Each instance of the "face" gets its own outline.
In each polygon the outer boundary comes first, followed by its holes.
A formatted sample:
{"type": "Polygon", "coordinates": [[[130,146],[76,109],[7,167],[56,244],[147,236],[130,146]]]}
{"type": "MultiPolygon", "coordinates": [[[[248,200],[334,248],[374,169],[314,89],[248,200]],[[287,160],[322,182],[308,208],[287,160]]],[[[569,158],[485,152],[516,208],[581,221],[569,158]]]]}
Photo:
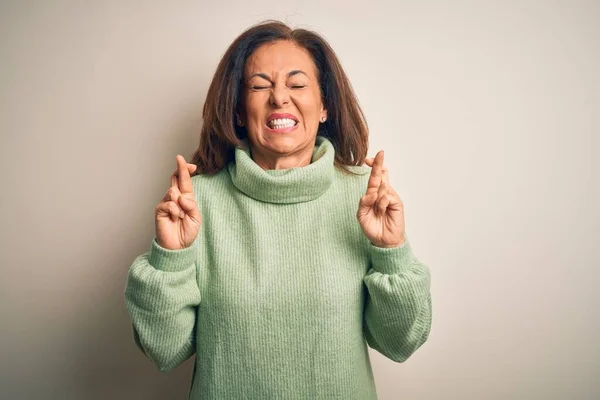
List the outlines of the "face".
{"type": "Polygon", "coordinates": [[[281,157],[296,157],[312,153],[320,120],[327,115],[322,102],[316,67],[308,51],[288,41],[277,41],[260,46],[247,60],[244,73],[243,111],[241,118],[247,129],[253,155],[261,156],[263,160],[281,157]]]}

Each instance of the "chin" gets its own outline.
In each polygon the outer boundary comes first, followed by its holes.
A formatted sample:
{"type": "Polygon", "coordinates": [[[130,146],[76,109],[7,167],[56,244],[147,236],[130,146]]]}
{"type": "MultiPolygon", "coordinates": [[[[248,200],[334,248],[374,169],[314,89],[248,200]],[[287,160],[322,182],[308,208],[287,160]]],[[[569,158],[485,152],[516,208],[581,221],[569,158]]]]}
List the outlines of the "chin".
{"type": "Polygon", "coordinates": [[[296,134],[282,134],[276,135],[270,134],[266,134],[262,136],[260,141],[257,141],[258,145],[267,149],[274,152],[283,153],[289,153],[294,151],[300,147],[303,147],[307,142],[308,138],[304,136],[296,134]]]}
{"type": "Polygon", "coordinates": [[[277,138],[279,139],[271,140],[267,141],[265,147],[269,150],[273,152],[284,154],[291,153],[297,150],[303,144],[297,140],[293,140],[289,138],[277,138]]]}

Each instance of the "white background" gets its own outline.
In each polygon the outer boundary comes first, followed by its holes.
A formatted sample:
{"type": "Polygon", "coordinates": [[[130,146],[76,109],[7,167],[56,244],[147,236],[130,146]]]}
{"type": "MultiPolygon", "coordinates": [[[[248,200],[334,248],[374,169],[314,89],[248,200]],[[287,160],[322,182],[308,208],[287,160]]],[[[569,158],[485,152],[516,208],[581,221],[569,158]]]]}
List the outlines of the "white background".
{"type": "Polygon", "coordinates": [[[380,399],[591,399],[600,397],[599,294],[600,188],[600,3],[596,1],[322,1],[15,1],[0,2],[0,188],[0,335],[0,398],[7,399],[185,399],[192,367],[190,360],[170,374],[160,374],[134,346],[123,294],[127,271],[135,256],[148,250],[154,234],[154,208],[168,188],[178,152],[189,159],[197,145],[205,92],[221,56],[234,38],[252,24],[271,17],[322,33],[335,49],[354,86],[371,128],[371,155],[384,148],[391,182],[404,201],[409,235],[416,255],[432,269],[433,323],[429,340],[406,363],[397,364],[371,351],[380,399]]]}

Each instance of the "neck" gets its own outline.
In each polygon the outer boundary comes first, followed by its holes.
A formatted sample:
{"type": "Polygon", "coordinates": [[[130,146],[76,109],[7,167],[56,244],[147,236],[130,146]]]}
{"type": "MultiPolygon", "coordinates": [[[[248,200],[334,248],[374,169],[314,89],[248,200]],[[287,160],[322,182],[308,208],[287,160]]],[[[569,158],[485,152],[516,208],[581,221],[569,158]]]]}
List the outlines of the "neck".
{"type": "Polygon", "coordinates": [[[254,162],[264,170],[275,170],[288,169],[298,167],[308,166],[311,162],[314,148],[314,143],[311,143],[310,146],[305,147],[297,152],[296,153],[283,155],[275,153],[262,151],[255,146],[251,146],[251,155],[254,162]]]}

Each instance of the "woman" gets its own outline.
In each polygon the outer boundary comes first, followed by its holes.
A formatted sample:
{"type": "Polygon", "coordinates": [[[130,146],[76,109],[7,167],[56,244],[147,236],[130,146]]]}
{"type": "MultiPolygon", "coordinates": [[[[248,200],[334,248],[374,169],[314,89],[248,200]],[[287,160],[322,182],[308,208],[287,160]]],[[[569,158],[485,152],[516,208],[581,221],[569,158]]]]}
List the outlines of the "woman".
{"type": "Polygon", "coordinates": [[[219,65],[208,92],[199,147],[190,164],[177,155],[177,170],[171,177],[171,186],[156,209],[156,235],[149,252],[137,257],[130,268],[125,295],[138,347],[163,371],[171,370],[195,353],[190,399],[376,399],[376,393],[366,344],[396,362],[403,362],[426,341],[432,324],[429,268],[415,258],[406,236],[402,201],[389,183],[382,150],[372,159],[366,159],[369,131],[350,84],[332,49],[318,34],[305,30],[292,30],[280,22],[264,22],[245,31],[230,46],[219,65]]]}

